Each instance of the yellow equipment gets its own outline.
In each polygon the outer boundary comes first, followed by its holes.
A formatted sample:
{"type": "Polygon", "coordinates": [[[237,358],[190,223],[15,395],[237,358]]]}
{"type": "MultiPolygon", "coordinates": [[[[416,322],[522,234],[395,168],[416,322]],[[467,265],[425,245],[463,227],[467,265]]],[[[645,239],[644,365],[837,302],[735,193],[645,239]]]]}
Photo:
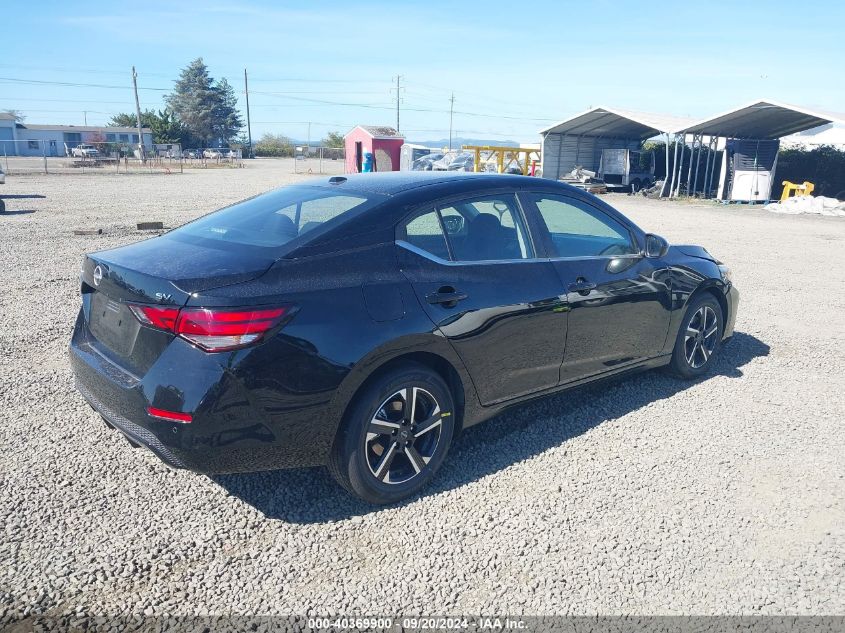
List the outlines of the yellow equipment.
{"type": "Polygon", "coordinates": [[[812,182],[806,181],[801,184],[793,183],[789,181],[782,181],[784,187],[780,201],[784,201],[793,196],[810,196],[814,190],[814,185],[812,182]]]}
{"type": "Polygon", "coordinates": [[[534,163],[535,168],[540,166],[540,150],[536,149],[504,146],[482,146],[464,145],[461,150],[474,151],[474,172],[484,171],[481,164],[496,160],[497,173],[502,173],[515,162],[523,175],[531,174],[531,163],[534,163]]]}

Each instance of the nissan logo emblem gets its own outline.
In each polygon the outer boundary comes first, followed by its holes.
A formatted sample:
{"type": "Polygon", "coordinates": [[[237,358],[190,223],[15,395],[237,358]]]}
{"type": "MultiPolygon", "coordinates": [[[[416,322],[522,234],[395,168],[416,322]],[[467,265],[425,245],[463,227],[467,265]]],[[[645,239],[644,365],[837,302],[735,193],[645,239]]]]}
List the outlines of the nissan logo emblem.
{"type": "Polygon", "coordinates": [[[93,272],[93,281],[95,286],[99,286],[100,283],[103,277],[103,272],[101,266],[97,265],[93,272]]]}

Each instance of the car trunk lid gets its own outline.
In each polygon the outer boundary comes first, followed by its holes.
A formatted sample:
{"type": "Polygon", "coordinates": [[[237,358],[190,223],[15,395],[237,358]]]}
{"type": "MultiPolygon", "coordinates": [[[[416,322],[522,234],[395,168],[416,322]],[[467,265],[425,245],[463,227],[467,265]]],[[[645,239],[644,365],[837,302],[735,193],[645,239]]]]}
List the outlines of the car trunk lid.
{"type": "Polygon", "coordinates": [[[180,307],[186,304],[191,294],[251,280],[260,276],[274,263],[271,258],[179,241],[162,236],[120,248],[91,254],[85,258],[81,274],[83,299],[87,325],[99,349],[121,366],[135,373],[142,373],[151,365],[173,338],[172,334],[142,326],[128,307],[132,303],[180,307]]]}

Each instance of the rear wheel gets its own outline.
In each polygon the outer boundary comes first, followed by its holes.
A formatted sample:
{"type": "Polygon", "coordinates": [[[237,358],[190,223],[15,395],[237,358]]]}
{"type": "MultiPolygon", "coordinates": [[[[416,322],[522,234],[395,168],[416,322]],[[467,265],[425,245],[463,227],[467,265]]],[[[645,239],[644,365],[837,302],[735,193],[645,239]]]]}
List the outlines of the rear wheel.
{"type": "Polygon", "coordinates": [[[687,309],[679,331],[669,368],[671,372],[680,377],[690,379],[698,377],[708,372],[712,367],[721,348],[721,338],[723,330],[723,317],[721,307],[715,297],[705,293],[693,301],[687,309]]]}
{"type": "Polygon", "coordinates": [[[357,396],[344,421],[335,442],[329,464],[329,472],[348,491],[366,501],[379,504],[391,503],[409,497],[425,486],[439,469],[451,443],[454,426],[452,394],[439,375],[420,365],[407,365],[377,378],[357,396]]]}

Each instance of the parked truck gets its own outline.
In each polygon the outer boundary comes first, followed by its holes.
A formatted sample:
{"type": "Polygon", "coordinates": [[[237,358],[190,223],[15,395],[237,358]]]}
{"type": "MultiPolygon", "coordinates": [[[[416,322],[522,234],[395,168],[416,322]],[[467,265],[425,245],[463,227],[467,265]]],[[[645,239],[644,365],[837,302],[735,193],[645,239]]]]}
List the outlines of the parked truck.
{"type": "MultiPolygon", "coordinates": [[[[69,156],[76,158],[97,158],[100,156],[100,152],[92,145],[88,144],[81,144],[74,147],[70,148],[69,156]]],[[[67,144],[66,147],[66,153],[67,151],[67,144]]]]}
{"type": "Polygon", "coordinates": [[[609,188],[622,188],[637,191],[650,186],[654,183],[655,161],[654,153],[625,149],[603,149],[597,177],[606,183],[609,188]]]}

